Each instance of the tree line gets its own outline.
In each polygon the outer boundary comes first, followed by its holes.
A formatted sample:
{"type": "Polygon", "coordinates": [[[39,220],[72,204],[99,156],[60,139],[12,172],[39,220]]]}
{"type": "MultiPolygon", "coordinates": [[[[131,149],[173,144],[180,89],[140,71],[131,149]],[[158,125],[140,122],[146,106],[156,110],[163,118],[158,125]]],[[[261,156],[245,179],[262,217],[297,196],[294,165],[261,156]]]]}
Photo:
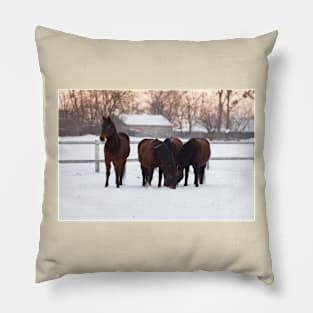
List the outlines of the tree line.
{"type": "Polygon", "coordinates": [[[248,127],[249,123],[254,117],[254,109],[255,91],[250,89],[242,90],[233,89],[203,90],[94,90],[72,90],[59,90],[59,117],[65,125],[74,121],[78,124],[94,127],[98,126],[101,122],[103,115],[119,114],[160,114],[164,116],[178,129],[186,129],[191,131],[194,124],[201,125],[211,132],[232,131],[243,131],[248,127]]]}

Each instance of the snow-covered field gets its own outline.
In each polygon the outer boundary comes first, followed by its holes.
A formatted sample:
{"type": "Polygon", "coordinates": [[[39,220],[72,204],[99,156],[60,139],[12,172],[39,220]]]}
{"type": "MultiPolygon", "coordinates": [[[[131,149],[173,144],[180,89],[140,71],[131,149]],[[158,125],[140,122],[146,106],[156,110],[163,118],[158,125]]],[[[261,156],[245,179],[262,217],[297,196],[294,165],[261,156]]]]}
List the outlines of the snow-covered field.
{"type": "MultiPolygon", "coordinates": [[[[94,164],[59,164],[59,216],[61,220],[200,220],[249,220],[254,219],[254,169],[252,160],[212,161],[210,163],[210,169],[206,171],[206,183],[198,188],[193,186],[193,170],[190,171],[189,186],[185,187],[181,184],[174,190],[165,187],[157,188],[157,169],[155,173],[152,187],[146,188],[141,186],[141,174],[139,162],[128,162],[123,186],[119,189],[114,186],[115,177],[114,170],[111,171],[110,184],[108,188],[104,188],[105,176],[105,169],[102,161],[100,167],[100,173],[95,173],[94,164]]],[[[59,145],[59,160],[74,159],[94,159],[94,145],[59,145]]],[[[253,156],[253,145],[212,145],[212,156],[249,156],[253,156]]],[[[63,137],[59,140],[94,140],[95,136],[82,136],[80,137],[63,137]]],[[[131,144],[131,158],[137,158],[137,144],[131,144]]],[[[139,138],[131,138],[137,141],[139,138]]]]}

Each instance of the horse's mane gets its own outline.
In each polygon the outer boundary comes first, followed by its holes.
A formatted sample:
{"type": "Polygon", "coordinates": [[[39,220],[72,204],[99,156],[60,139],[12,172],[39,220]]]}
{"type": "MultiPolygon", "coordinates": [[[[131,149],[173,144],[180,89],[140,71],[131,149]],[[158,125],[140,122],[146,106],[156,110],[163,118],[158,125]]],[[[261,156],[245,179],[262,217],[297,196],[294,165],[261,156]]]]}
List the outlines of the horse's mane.
{"type": "Polygon", "coordinates": [[[167,145],[163,142],[157,139],[156,138],[153,142],[153,147],[156,152],[158,156],[162,155],[162,158],[166,164],[167,163],[173,164],[174,162],[173,156],[171,151],[167,145]]]}
{"type": "Polygon", "coordinates": [[[173,149],[172,144],[172,143],[170,138],[166,138],[164,141],[164,144],[168,147],[170,151],[172,151],[172,147],[173,149]]]}
{"type": "Polygon", "coordinates": [[[152,145],[155,150],[159,150],[162,149],[163,151],[164,147],[168,148],[167,147],[163,142],[158,139],[154,139],[152,142],[152,145]]]}

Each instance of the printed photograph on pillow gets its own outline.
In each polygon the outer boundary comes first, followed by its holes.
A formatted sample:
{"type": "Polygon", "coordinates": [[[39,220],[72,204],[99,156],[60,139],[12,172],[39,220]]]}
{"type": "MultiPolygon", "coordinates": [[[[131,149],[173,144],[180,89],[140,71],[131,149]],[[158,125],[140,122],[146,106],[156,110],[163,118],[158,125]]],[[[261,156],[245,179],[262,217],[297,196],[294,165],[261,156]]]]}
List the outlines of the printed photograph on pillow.
{"type": "Polygon", "coordinates": [[[59,117],[59,220],[69,221],[116,220],[157,220],[251,221],[255,220],[254,195],[254,123],[255,91],[250,89],[162,90],[100,90],[58,89],[59,117]]]}

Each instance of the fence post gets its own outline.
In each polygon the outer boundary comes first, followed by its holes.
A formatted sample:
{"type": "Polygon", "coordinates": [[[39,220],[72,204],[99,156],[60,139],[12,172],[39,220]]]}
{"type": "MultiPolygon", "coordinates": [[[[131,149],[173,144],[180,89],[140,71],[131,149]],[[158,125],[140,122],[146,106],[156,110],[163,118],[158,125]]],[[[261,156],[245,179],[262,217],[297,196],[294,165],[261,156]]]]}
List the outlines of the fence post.
{"type": "Polygon", "coordinates": [[[99,173],[100,169],[99,151],[99,141],[97,138],[95,141],[95,172],[98,173],[99,173]]]}

